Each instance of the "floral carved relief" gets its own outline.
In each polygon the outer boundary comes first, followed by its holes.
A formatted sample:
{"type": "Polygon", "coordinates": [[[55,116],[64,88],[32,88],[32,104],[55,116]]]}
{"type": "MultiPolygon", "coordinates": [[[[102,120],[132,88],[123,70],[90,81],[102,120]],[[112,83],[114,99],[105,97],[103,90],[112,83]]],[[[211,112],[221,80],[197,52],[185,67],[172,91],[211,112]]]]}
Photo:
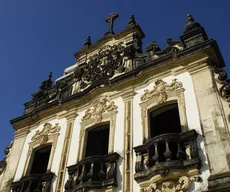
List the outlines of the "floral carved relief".
{"type": "Polygon", "coordinates": [[[155,85],[152,90],[147,90],[149,89],[144,90],[144,94],[141,96],[141,100],[142,102],[146,101],[151,98],[154,98],[156,103],[159,104],[163,103],[168,100],[168,96],[167,92],[176,90],[180,88],[182,88],[183,84],[181,82],[177,82],[177,79],[173,79],[172,81],[173,82],[169,84],[160,79],[158,79],[155,83],[155,85]]]}
{"type": "Polygon", "coordinates": [[[105,113],[109,112],[114,111],[118,108],[117,107],[114,103],[113,101],[109,101],[107,98],[103,98],[101,99],[96,101],[91,108],[87,109],[84,116],[83,115],[82,121],[85,121],[92,118],[94,119],[95,123],[100,123],[102,120],[102,114],[105,113]]]}
{"type": "Polygon", "coordinates": [[[186,176],[182,176],[177,180],[168,180],[158,184],[159,183],[154,183],[152,184],[148,187],[144,189],[144,192],[184,192],[190,188],[191,184],[191,180],[186,176]]]}
{"type": "Polygon", "coordinates": [[[49,123],[45,123],[43,129],[41,131],[39,130],[38,129],[34,135],[31,140],[32,142],[37,141],[38,141],[40,145],[46,144],[49,139],[49,136],[54,134],[59,133],[60,129],[60,125],[59,127],[58,123],[53,126],[49,123]]]}

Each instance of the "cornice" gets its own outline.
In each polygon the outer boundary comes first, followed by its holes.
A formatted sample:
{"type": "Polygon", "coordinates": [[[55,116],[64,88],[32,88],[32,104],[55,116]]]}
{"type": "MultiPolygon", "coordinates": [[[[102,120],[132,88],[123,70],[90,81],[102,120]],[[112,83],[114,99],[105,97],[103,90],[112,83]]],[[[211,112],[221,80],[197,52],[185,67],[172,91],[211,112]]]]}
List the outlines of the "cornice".
{"type": "MultiPolygon", "coordinates": [[[[189,69],[185,67],[193,65],[188,65],[200,58],[209,57],[209,59],[214,59],[219,66],[217,67],[224,67],[225,65],[222,57],[219,50],[218,46],[215,40],[210,39],[203,42],[182,50],[181,51],[163,56],[158,59],[149,61],[148,63],[144,63],[140,65],[135,69],[126,73],[120,75],[110,80],[96,82],[90,86],[86,89],[79,93],[74,94],[68,97],[61,100],[56,100],[43,106],[37,108],[32,112],[18,117],[10,121],[13,126],[17,130],[26,126],[38,118],[33,118],[39,115],[39,118],[44,118],[47,114],[52,114],[62,110],[68,110],[74,106],[80,106],[88,101],[85,100],[93,95],[93,97],[110,91],[116,91],[127,88],[128,86],[132,86],[136,83],[139,84],[140,80],[146,79],[145,74],[151,71],[151,76],[155,75],[161,71],[162,73],[168,70],[171,70],[176,67],[183,66],[180,71],[182,72],[186,70],[189,71],[189,69]]],[[[180,70],[176,72],[179,73],[180,70]]]]}

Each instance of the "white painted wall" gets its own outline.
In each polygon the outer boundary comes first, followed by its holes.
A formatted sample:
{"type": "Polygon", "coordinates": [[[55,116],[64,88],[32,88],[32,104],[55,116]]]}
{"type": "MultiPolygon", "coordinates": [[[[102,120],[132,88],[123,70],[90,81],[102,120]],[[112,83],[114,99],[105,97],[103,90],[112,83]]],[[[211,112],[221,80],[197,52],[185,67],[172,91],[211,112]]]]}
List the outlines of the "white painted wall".
{"type": "MultiPolygon", "coordinates": [[[[56,120],[58,119],[47,122],[54,126],[57,123],[59,123],[60,128],[61,126],[60,134],[58,137],[56,149],[54,153],[53,161],[51,167],[51,172],[52,172],[57,176],[58,173],[61,156],[64,140],[65,133],[66,129],[66,120],[64,119],[56,120]]],[[[40,124],[42,125],[37,126],[37,128],[31,130],[29,134],[27,135],[23,150],[20,158],[19,163],[14,180],[14,181],[18,181],[23,175],[24,168],[26,165],[27,161],[30,161],[30,159],[27,159],[27,156],[29,148],[29,144],[31,141],[31,139],[36,132],[38,130],[42,130],[44,124],[40,124]]],[[[57,177],[55,177],[53,185],[53,191],[55,190],[56,178],[57,177]]]]}
{"type": "MultiPolygon", "coordinates": [[[[193,83],[190,74],[187,72],[184,73],[177,76],[170,76],[166,78],[163,79],[165,82],[170,83],[172,82],[172,79],[176,78],[177,80],[183,84],[185,100],[187,120],[189,130],[194,129],[195,129],[199,135],[197,141],[197,142],[199,149],[199,154],[203,165],[201,169],[201,173],[200,177],[202,178],[203,182],[201,183],[195,183],[195,185],[191,187],[191,191],[198,191],[202,190],[207,189],[207,180],[210,174],[208,169],[208,165],[207,158],[204,146],[204,141],[202,135],[202,131],[201,129],[199,116],[195,93],[193,87],[193,83]]],[[[143,144],[142,137],[143,139],[142,130],[141,109],[139,103],[140,105],[140,97],[144,94],[144,90],[147,89],[151,90],[152,89],[154,85],[153,81],[150,80],[146,86],[138,90],[135,90],[136,93],[133,100],[133,136],[133,142],[134,147],[143,144]]],[[[139,186],[136,181],[134,181],[133,188],[133,192],[139,192],[139,186]]],[[[133,160],[136,161],[136,157],[134,152],[133,160]]],[[[134,162],[133,169],[135,170],[135,164],[134,162]]]]}
{"type": "MultiPolygon", "coordinates": [[[[207,168],[208,164],[206,154],[205,155],[204,142],[202,136],[198,111],[195,94],[193,88],[193,84],[190,76],[187,72],[177,76],[172,76],[162,79],[167,82],[171,84],[172,79],[176,78],[183,84],[185,99],[187,119],[189,129],[195,129],[200,135],[198,139],[199,152],[203,165],[201,169],[201,177],[204,183],[196,183],[192,187],[190,191],[198,191],[206,189],[209,172],[207,168]]],[[[118,106],[117,111],[115,126],[114,145],[114,152],[116,152],[121,156],[118,162],[118,168],[119,168],[117,176],[118,182],[118,186],[116,190],[118,192],[122,191],[122,172],[123,164],[122,166],[124,139],[124,100],[120,97],[113,100],[116,106],[118,106]]],[[[135,91],[135,95],[133,99],[133,146],[142,145],[142,126],[141,117],[140,98],[143,93],[145,89],[152,89],[153,85],[154,85],[153,81],[149,81],[147,85],[135,91]]],[[[85,113],[85,110],[81,111],[77,111],[78,115],[75,120],[74,123],[70,147],[70,151],[68,159],[67,166],[76,164],[79,147],[79,143],[80,127],[81,120],[85,113]]],[[[48,122],[54,125],[58,122],[61,127],[60,134],[58,138],[57,146],[54,155],[53,162],[51,167],[51,171],[57,175],[59,170],[59,166],[63,147],[66,129],[66,119],[61,119],[59,120],[55,120],[48,122]]],[[[24,167],[28,159],[26,159],[31,139],[37,130],[41,130],[43,128],[43,124],[32,130],[27,136],[14,180],[15,181],[19,180],[22,176],[24,167]]],[[[139,192],[139,186],[135,180],[133,183],[133,192],[139,192]]],[[[134,152],[133,159],[134,159],[133,168],[135,171],[135,163],[136,157],[134,152]]],[[[55,191],[56,180],[55,178],[53,185],[53,191],[55,191]]],[[[68,180],[68,175],[66,171],[65,182],[68,180]]]]}

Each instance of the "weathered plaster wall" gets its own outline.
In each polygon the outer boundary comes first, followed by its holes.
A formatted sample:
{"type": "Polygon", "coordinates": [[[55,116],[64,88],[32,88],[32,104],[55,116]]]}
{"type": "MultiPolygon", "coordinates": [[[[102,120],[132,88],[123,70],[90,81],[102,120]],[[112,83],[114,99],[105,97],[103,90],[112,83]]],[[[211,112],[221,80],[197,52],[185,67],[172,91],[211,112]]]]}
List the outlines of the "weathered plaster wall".
{"type": "Polygon", "coordinates": [[[7,159],[7,163],[6,170],[2,173],[1,177],[2,180],[0,184],[0,191],[2,192],[6,192],[11,191],[11,184],[13,181],[17,168],[23,147],[25,146],[24,144],[26,137],[27,130],[26,132],[20,134],[16,132],[14,136],[14,143],[11,150],[8,158],[7,159]]]}
{"type": "MultiPolygon", "coordinates": [[[[166,82],[171,84],[172,80],[172,79],[176,78],[178,82],[182,82],[184,90],[185,105],[187,118],[188,130],[195,129],[198,133],[199,135],[197,141],[198,146],[199,150],[199,154],[202,161],[202,165],[200,177],[202,178],[203,182],[201,183],[196,182],[191,188],[190,191],[198,191],[202,188],[203,189],[207,189],[207,180],[209,176],[208,165],[202,133],[202,129],[201,129],[199,116],[197,104],[195,93],[193,88],[193,84],[192,79],[189,73],[187,72],[186,72],[176,76],[170,76],[162,79],[166,82]]],[[[134,146],[142,145],[143,139],[141,117],[140,101],[140,97],[144,94],[144,90],[147,89],[151,90],[153,88],[155,80],[151,80],[147,83],[145,87],[143,86],[139,89],[134,90],[136,93],[134,97],[133,104],[133,130],[134,128],[133,136],[134,146]]],[[[135,181],[133,186],[134,192],[138,192],[140,190],[138,185],[135,181]]],[[[134,161],[135,162],[136,158],[135,153],[133,157],[134,161]]],[[[133,170],[135,167],[135,163],[134,165],[133,170]]]]}
{"type": "Polygon", "coordinates": [[[225,115],[223,115],[222,105],[219,99],[218,92],[215,85],[215,81],[213,77],[212,73],[208,67],[206,67],[201,70],[197,71],[192,74],[192,78],[194,83],[194,87],[199,108],[202,128],[204,133],[207,153],[208,153],[210,171],[212,174],[224,172],[229,170],[230,164],[228,161],[228,158],[230,154],[229,136],[228,131],[228,126],[226,122],[225,115]]]}
{"type": "MultiPolygon", "coordinates": [[[[62,119],[57,120],[59,119],[52,120],[47,123],[50,123],[51,125],[55,125],[55,123],[59,123],[59,125],[61,128],[58,138],[55,153],[54,151],[53,161],[51,165],[51,172],[55,173],[55,174],[57,177],[59,167],[61,154],[63,145],[65,132],[66,128],[66,121],[64,118],[62,119]]],[[[22,177],[24,173],[24,169],[28,161],[30,161],[30,159],[27,159],[28,152],[29,148],[29,144],[31,141],[31,139],[36,132],[38,130],[42,130],[44,124],[41,124],[37,126],[36,125],[32,128],[30,132],[27,136],[25,142],[21,155],[17,169],[16,174],[14,178],[14,181],[18,181],[22,177]]],[[[53,190],[55,190],[56,177],[55,177],[54,181],[53,190]]]]}

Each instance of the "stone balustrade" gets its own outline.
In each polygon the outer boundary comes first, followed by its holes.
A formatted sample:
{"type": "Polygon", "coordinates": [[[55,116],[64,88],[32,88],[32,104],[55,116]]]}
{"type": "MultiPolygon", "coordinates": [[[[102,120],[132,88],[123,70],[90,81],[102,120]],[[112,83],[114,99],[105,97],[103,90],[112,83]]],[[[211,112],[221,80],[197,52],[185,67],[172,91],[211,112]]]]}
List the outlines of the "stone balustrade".
{"type": "Polygon", "coordinates": [[[54,173],[50,172],[43,174],[35,174],[22,177],[19,181],[12,183],[12,192],[22,192],[26,191],[31,192],[33,191],[38,192],[50,192],[51,188],[52,181],[54,176],[54,173]]]}
{"type": "Polygon", "coordinates": [[[145,177],[149,177],[160,173],[161,174],[167,173],[170,168],[181,169],[194,166],[196,167],[200,167],[200,160],[198,154],[198,150],[196,141],[197,135],[196,130],[191,130],[186,132],[178,134],[179,133],[173,133],[163,134],[155,137],[150,140],[145,144],[140,146],[134,147],[135,153],[136,153],[135,176],[134,176],[136,180],[142,179],[145,177]]]}
{"type": "Polygon", "coordinates": [[[68,171],[69,177],[65,185],[65,192],[80,191],[84,191],[90,189],[99,189],[107,187],[116,187],[117,185],[117,177],[116,179],[117,171],[117,161],[119,157],[118,153],[113,153],[108,155],[102,156],[93,156],[85,158],[77,163],[78,164],[68,167],[68,171]]]}

